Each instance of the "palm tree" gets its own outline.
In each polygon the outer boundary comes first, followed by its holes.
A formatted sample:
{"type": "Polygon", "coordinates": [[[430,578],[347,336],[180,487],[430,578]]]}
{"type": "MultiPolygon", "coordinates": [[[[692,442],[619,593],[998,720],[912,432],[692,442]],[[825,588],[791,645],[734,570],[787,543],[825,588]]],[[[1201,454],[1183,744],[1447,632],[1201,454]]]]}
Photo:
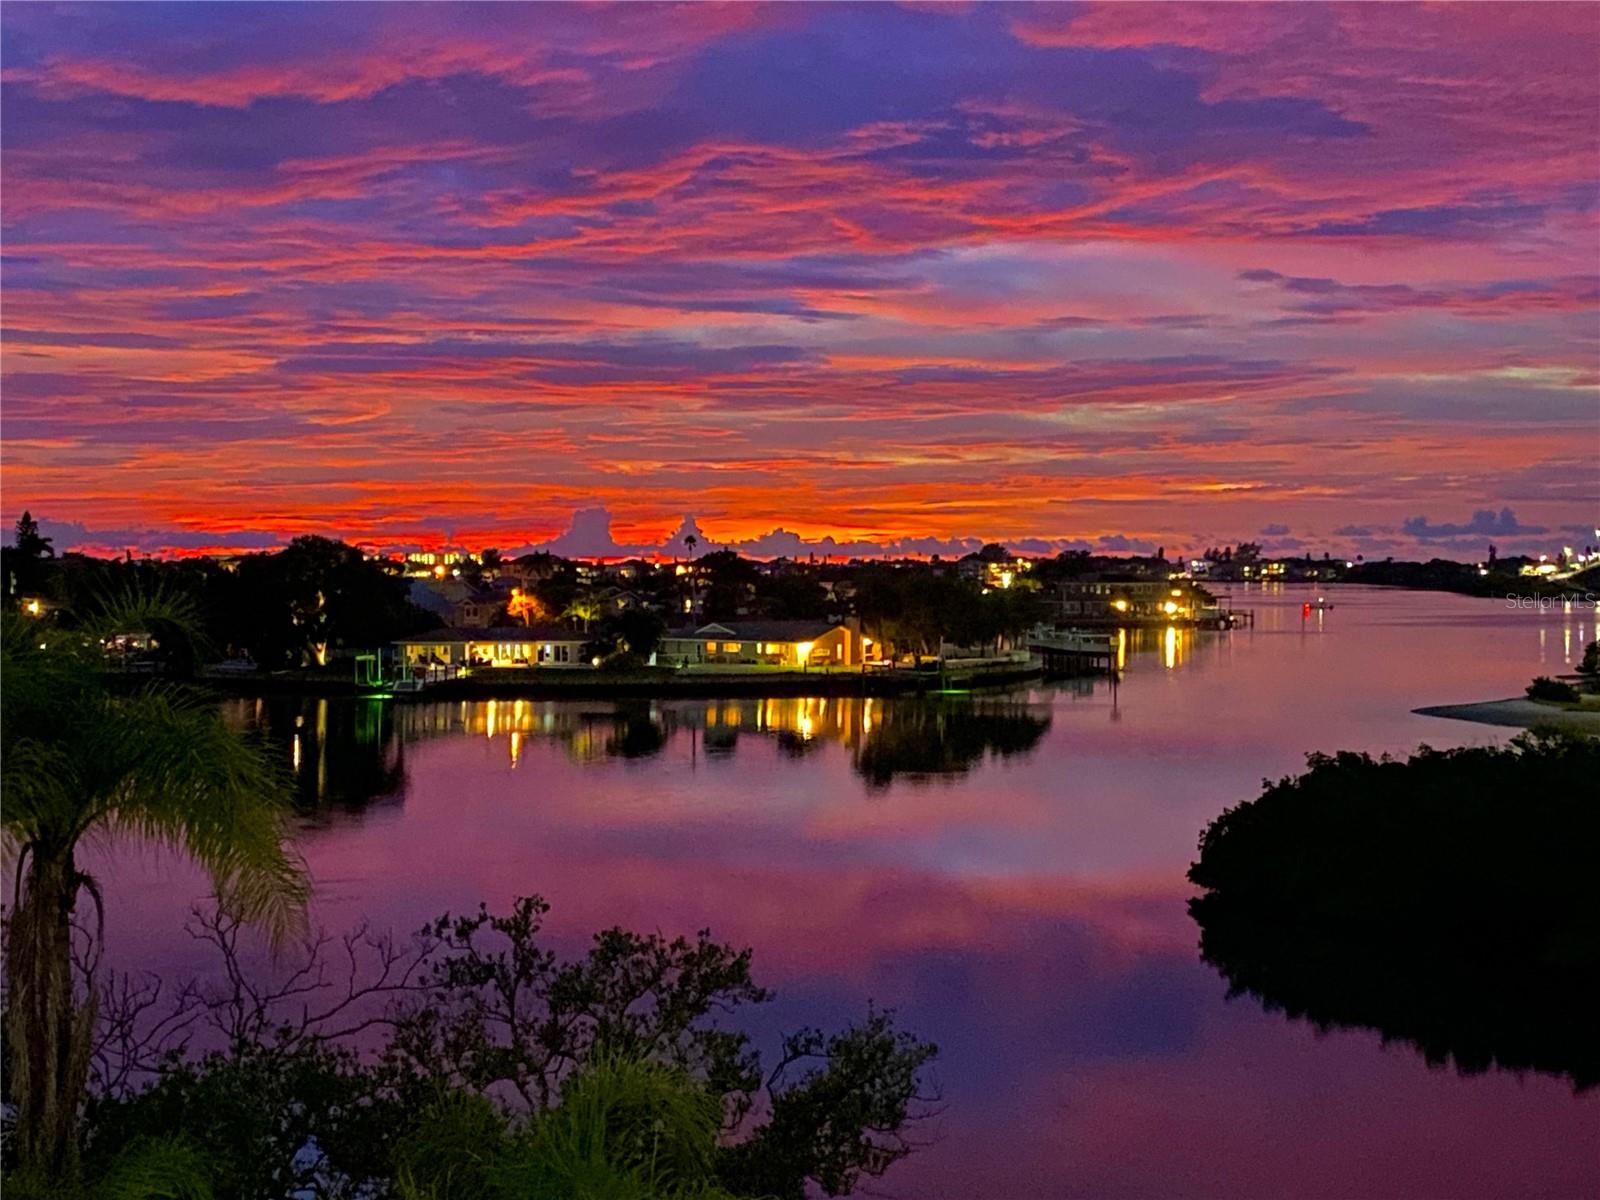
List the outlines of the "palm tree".
{"type": "Polygon", "coordinates": [[[587,633],[592,622],[600,618],[604,611],[604,602],[600,593],[593,589],[586,589],[576,594],[567,605],[563,613],[563,617],[581,622],[583,630],[587,633]]]}
{"type": "Polygon", "coordinates": [[[15,864],[15,888],[6,949],[9,1086],[16,1106],[15,1149],[23,1167],[54,1176],[75,1170],[78,1116],[85,1092],[96,1013],[95,967],[103,934],[103,897],[97,881],[79,868],[75,852],[83,840],[127,836],[183,851],[210,873],[219,902],[281,937],[298,926],[307,889],[302,867],[284,846],[287,781],[260,749],[223,724],[219,711],[155,680],[131,689],[111,686],[102,645],[120,630],[193,630],[193,609],[169,596],[127,593],[74,631],[6,614],[0,618],[0,670],[5,682],[0,724],[4,795],[3,834],[15,864]],[[94,919],[78,923],[78,902],[88,896],[94,919]],[[74,963],[74,938],[85,952],[74,963]]]}

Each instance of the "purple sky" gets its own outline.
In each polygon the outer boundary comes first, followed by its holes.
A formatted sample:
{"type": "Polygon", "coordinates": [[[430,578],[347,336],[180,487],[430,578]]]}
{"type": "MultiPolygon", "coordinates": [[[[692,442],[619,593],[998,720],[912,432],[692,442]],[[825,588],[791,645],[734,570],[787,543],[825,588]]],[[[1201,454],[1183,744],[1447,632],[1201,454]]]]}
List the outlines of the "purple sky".
{"type": "Polygon", "coordinates": [[[973,537],[1054,546],[1190,549],[1248,537],[1275,549],[1464,556],[1593,541],[1600,487],[1595,185],[1600,175],[1600,7],[1589,5],[779,6],[7,5],[4,16],[4,515],[29,507],[66,546],[251,547],[306,530],[391,543],[545,544],[582,517],[567,544],[659,545],[692,512],[709,539],[765,550],[833,545],[927,547],[973,537]]]}

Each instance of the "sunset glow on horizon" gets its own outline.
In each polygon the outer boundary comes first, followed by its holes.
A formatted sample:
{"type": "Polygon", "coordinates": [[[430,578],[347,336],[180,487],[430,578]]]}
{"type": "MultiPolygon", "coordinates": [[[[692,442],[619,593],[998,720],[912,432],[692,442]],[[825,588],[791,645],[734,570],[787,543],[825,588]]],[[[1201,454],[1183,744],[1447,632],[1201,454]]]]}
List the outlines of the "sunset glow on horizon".
{"type": "Polygon", "coordinates": [[[605,553],[660,547],[692,513],[704,541],[754,553],[959,550],[962,539],[1005,540],[1023,549],[1186,550],[1249,538],[1275,551],[1456,558],[1593,541],[1600,495],[1600,222],[1600,6],[1411,5],[7,5],[4,14],[4,518],[29,508],[62,549],[189,551],[262,548],[311,532],[386,546],[461,544],[605,553]]]}

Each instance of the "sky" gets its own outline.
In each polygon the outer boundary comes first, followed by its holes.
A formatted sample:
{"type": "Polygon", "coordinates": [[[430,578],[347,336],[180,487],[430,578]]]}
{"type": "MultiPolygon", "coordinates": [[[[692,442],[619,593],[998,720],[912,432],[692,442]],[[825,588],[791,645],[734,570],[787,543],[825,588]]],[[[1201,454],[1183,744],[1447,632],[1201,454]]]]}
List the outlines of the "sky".
{"type": "Polygon", "coordinates": [[[387,545],[553,545],[576,553],[661,544],[693,521],[703,540],[759,553],[953,548],[999,539],[1023,548],[1192,549],[1249,538],[1272,550],[1461,557],[1595,541],[1600,515],[1600,5],[1130,5],[17,5],[0,11],[4,518],[30,508],[59,547],[190,551],[271,546],[304,531],[387,545]]]}

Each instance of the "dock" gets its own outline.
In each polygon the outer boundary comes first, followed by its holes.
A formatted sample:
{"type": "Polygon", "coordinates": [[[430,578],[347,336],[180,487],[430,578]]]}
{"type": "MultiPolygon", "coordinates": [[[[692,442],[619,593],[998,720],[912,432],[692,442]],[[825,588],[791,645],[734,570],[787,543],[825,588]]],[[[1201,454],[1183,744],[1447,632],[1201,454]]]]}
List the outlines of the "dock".
{"type": "Polygon", "coordinates": [[[1109,674],[1115,671],[1115,645],[1112,633],[1077,629],[1050,629],[1038,627],[1028,635],[1027,648],[1041,662],[1046,673],[1052,675],[1109,674]]]}

